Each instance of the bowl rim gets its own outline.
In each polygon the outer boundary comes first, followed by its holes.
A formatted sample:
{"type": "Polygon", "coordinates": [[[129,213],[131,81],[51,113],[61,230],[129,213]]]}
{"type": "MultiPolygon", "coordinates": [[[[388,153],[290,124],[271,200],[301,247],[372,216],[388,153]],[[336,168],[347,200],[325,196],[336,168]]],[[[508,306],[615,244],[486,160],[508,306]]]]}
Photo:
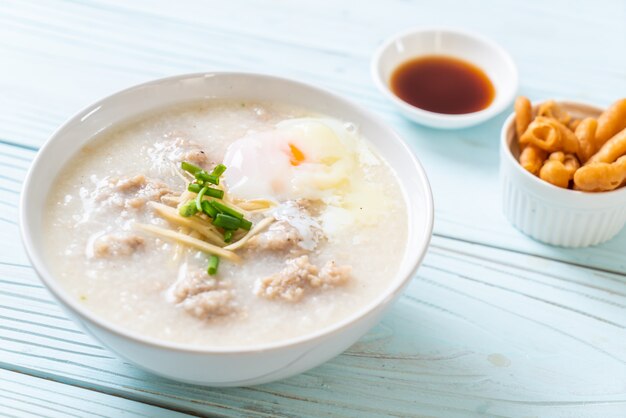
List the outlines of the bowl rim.
{"type": "MultiPolygon", "coordinates": [[[[385,40],[376,50],[370,62],[370,72],[376,86],[383,94],[404,111],[418,116],[425,119],[435,120],[443,124],[448,123],[452,126],[457,123],[484,121],[493,117],[505,110],[515,96],[519,87],[519,74],[514,61],[509,53],[497,43],[481,34],[468,30],[443,26],[428,26],[426,27],[415,27],[398,32],[385,40]],[[494,50],[505,63],[509,71],[511,88],[510,93],[502,99],[496,107],[495,99],[484,109],[475,112],[460,114],[448,114],[433,112],[411,105],[395,95],[381,73],[380,64],[384,53],[397,41],[412,36],[425,34],[432,32],[440,32],[458,35],[475,40],[484,47],[494,50]]],[[[498,93],[496,89],[496,98],[498,93]]]]}
{"type": "MultiPolygon", "coordinates": [[[[80,319],[85,320],[118,337],[153,348],[193,354],[212,354],[229,355],[257,353],[272,350],[285,349],[305,344],[340,333],[354,323],[372,314],[376,309],[387,305],[400,294],[413,277],[426,254],[433,234],[434,214],[434,206],[432,192],[426,172],[416,155],[395,130],[386,123],[378,116],[361,106],[326,89],[290,78],[262,73],[230,71],[208,71],[182,74],[152,80],[119,90],[82,108],[57,128],[41,147],[31,164],[21,189],[19,207],[19,229],[24,249],[28,258],[41,281],[60,303],[80,319]],[[416,173],[425,195],[425,211],[421,214],[425,219],[425,234],[419,242],[411,242],[407,240],[407,246],[414,246],[416,258],[407,262],[409,270],[405,277],[399,277],[400,271],[394,277],[396,283],[386,289],[383,293],[340,321],[333,323],[314,332],[276,342],[244,346],[205,347],[159,339],[136,332],[107,320],[83,306],[64,289],[60,283],[49,270],[42,254],[35,250],[33,235],[30,226],[26,220],[28,211],[25,202],[27,192],[33,183],[41,162],[47,155],[47,151],[67,127],[79,122],[114,97],[128,92],[163,83],[180,81],[191,78],[206,77],[252,77],[295,85],[321,93],[333,101],[353,109],[388,131],[390,139],[396,142],[410,158],[409,164],[416,173]]],[[[402,179],[396,176],[402,187],[403,195],[406,200],[408,192],[402,183],[402,179]]],[[[412,215],[408,213],[409,222],[412,215]]]]}
{"type": "MultiPolygon", "coordinates": [[[[514,170],[520,175],[536,187],[540,191],[554,194],[554,198],[590,200],[596,203],[601,200],[613,199],[626,193],[626,186],[621,187],[610,191],[600,192],[588,192],[577,190],[561,188],[539,178],[523,168],[513,154],[508,139],[508,131],[512,129],[515,122],[515,112],[513,111],[506,119],[502,126],[500,136],[500,147],[504,152],[504,157],[510,166],[515,166],[514,170]]],[[[530,103],[533,109],[541,104],[549,100],[553,100],[557,103],[566,107],[569,105],[581,106],[589,108],[601,113],[606,107],[602,107],[597,104],[589,102],[555,98],[557,99],[546,99],[536,100],[530,103]]]]}

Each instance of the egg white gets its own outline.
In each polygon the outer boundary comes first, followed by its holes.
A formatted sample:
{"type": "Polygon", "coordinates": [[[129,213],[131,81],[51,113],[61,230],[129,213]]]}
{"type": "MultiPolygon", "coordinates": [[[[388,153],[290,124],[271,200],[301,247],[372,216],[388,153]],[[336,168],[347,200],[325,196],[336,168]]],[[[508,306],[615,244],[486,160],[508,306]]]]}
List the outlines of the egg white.
{"type": "Polygon", "coordinates": [[[229,194],[237,199],[269,199],[278,203],[302,199],[322,200],[327,206],[319,219],[322,228],[328,236],[340,235],[342,230],[356,222],[366,224],[375,222],[385,209],[384,199],[380,199],[381,190],[373,187],[359,170],[365,167],[380,164],[378,157],[358,136],[356,129],[352,126],[330,118],[310,118],[288,119],[277,124],[273,129],[261,132],[253,132],[230,144],[223,162],[228,168],[224,175],[229,194]]]}

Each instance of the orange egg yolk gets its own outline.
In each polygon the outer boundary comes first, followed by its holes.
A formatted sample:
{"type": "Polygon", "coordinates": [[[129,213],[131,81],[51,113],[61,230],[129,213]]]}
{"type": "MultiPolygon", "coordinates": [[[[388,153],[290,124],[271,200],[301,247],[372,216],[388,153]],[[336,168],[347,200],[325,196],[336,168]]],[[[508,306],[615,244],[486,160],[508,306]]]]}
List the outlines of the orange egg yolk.
{"type": "Polygon", "coordinates": [[[297,166],[301,164],[305,159],[305,156],[301,150],[294,145],[290,143],[289,146],[291,154],[290,162],[292,166],[297,166]]]}

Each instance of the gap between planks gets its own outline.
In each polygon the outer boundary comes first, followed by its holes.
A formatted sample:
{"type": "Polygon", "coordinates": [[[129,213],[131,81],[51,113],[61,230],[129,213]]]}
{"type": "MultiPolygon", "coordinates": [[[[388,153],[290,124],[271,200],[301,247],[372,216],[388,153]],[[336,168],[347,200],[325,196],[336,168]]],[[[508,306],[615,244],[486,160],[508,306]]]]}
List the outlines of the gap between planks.
{"type": "Polygon", "coordinates": [[[109,391],[102,391],[92,387],[87,386],[83,384],[79,384],[79,380],[68,384],[68,380],[75,380],[69,378],[57,379],[36,370],[28,369],[20,367],[4,367],[4,364],[0,363],[0,369],[26,376],[68,386],[74,387],[108,396],[113,396],[117,398],[133,402],[137,402],[170,411],[193,416],[203,416],[196,412],[177,408],[173,408],[169,405],[162,404],[157,404],[153,402],[141,401],[109,391]]]}
{"type": "MultiPolygon", "coordinates": [[[[521,250],[515,250],[481,241],[474,241],[464,238],[433,232],[433,236],[460,242],[467,244],[480,246],[506,252],[535,257],[544,260],[561,263],[576,267],[603,273],[615,274],[626,278],[626,272],[615,269],[609,269],[578,263],[574,261],[561,259],[553,257],[545,256],[539,253],[535,253],[521,250]]],[[[484,259],[484,258],[468,252],[462,254],[474,257],[484,259]]],[[[499,260],[489,260],[505,266],[511,266],[507,264],[499,260]]],[[[430,245],[431,247],[450,249],[432,244],[432,241],[430,245]]]]}

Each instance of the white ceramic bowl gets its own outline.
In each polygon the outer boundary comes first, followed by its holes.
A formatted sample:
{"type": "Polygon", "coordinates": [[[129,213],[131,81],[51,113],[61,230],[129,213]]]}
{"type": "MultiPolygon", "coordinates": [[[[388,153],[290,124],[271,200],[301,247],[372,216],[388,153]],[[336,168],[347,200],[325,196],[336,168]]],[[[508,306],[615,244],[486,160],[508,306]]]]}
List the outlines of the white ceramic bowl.
{"type": "MultiPolygon", "coordinates": [[[[545,243],[566,247],[583,247],[602,243],[614,237],[623,227],[626,222],[626,187],[608,192],[590,193],[560,188],[542,180],[525,170],[518,162],[520,150],[515,140],[515,115],[511,114],[504,123],[501,133],[500,156],[500,173],[502,188],[502,201],[504,215],[517,229],[535,239],[545,243]]],[[[561,101],[557,102],[573,116],[578,118],[591,116],[596,117],[602,112],[601,108],[580,102],[561,101]]],[[[535,111],[540,102],[534,104],[535,111]]]]}
{"type": "Polygon", "coordinates": [[[518,76],[516,66],[507,52],[495,43],[481,36],[460,30],[439,28],[428,28],[424,29],[415,29],[390,37],[378,50],[371,61],[371,69],[373,80],[382,93],[392,101],[404,116],[418,123],[435,128],[463,128],[481,123],[503,111],[513,100],[518,87],[518,76]],[[488,107],[480,111],[466,114],[454,115],[431,112],[408,104],[393,93],[390,87],[390,79],[393,72],[399,65],[411,59],[426,55],[448,55],[468,61],[481,68],[491,80],[495,89],[495,97],[488,107]]]}
{"type": "Polygon", "coordinates": [[[314,367],[344,351],[379,321],[414,275],[425,253],[432,233],[433,207],[430,187],[424,170],[413,154],[396,133],[367,111],[333,94],[299,82],[270,76],[236,73],[206,73],[180,76],[158,80],[127,89],[104,99],[81,111],[56,131],[39,152],[28,173],[21,196],[20,227],[26,251],[40,278],[71,316],[109,348],[123,357],[152,372],[181,381],[216,386],[235,386],[259,384],[287,377],[314,367]],[[47,196],[55,178],[68,160],[99,131],[135,115],[172,104],[204,98],[278,101],[303,107],[355,123],[397,172],[408,206],[408,244],[397,276],[388,278],[389,285],[385,292],[348,318],[317,332],[299,338],[251,347],[201,348],[161,341],[132,332],[97,316],[77,302],[58,282],[50,270],[42,254],[41,224],[47,196]]]}

